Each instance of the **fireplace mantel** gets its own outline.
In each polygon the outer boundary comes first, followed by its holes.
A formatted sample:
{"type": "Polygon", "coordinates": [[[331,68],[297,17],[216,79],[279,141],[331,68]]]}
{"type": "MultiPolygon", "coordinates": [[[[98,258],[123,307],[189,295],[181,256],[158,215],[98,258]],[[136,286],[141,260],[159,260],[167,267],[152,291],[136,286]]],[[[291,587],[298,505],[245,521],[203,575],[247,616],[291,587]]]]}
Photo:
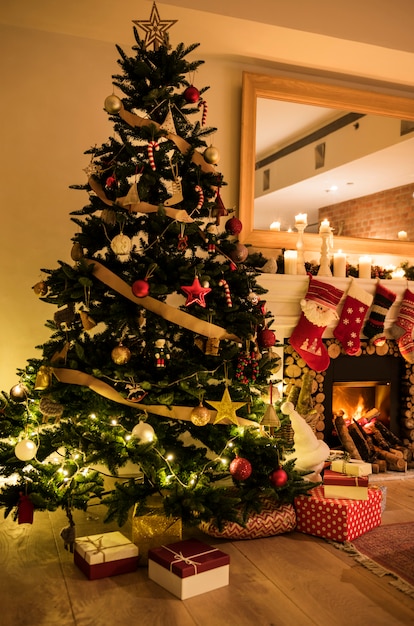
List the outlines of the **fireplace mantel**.
{"type": "MultiPolygon", "coordinates": [[[[301,311],[300,302],[306,294],[310,279],[305,275],[268,274],[263,273],[258,276],[257,281],[267,292],[263,297],[266,301],[266,310],[272,313],[275,321],[272,326],[279,342],[283,342],[290,337],[299,319],[301,311]]],[[[385,322],[385,333],[395,322],[404,293],[407,287],[414,292],[414,282],[403,279],[379,280],[386,287],[397,294],[396,300],[388,312],[385,322]]],[[[340,315],[346,293],[353,279],[364,289],[373,295],[376,291],[377,279],[369,279],[324,277],[316,276],[318,280],[328,283],[345,292],[339,304],[337,310],[340,315]]],[[[323,338],[332,338],[336,321],[326,328],[323,338]]]]}

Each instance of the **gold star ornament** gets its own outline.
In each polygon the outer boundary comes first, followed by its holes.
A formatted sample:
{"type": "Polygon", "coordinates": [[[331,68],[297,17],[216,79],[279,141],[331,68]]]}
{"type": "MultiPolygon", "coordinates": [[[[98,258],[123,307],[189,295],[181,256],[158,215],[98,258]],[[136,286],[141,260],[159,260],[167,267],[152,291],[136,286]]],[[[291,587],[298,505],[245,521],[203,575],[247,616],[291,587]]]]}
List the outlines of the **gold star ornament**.
{"type": "Polygon", "coordinates": [[[156,3],[154,2],[149,20],[133,20],[133,23],[146,32],[145,35],[144,45],[147,50],[152,43],[153,46],[153,50],[157,50],[161,46],[167,46],[169,37],[167,32],[178,20],[161,20],[157,8],[156,3]]]}
{"type": "Polygon", "coordinates": [[[239,424],[238,417],[235,412],[240,408],[246,404],[246,402],[233,402],[227,387],[226,387],[222,397],[221,401],[205,401],[210,405],[217,410],[217,414],[215,419],[213,423],[216,424],[223,420],[228,420],[233,423],[237,425],[239,424]]]}

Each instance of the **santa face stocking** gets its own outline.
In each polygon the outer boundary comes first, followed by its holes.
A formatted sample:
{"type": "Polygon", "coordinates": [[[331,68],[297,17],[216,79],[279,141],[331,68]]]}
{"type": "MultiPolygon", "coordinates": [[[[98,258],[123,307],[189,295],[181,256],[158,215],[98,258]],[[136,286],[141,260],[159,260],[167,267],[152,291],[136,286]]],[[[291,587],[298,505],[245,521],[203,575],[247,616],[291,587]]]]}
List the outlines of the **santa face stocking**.
{"type": "Polygon", "coordinates": [[[375,345],[383,345],[386,341],[386,337],[384,333],[384,323],[388,311],[396,299],[396,294],[379,283],[378,283],[369,317],[363,329],[363,334],[369,338],[371,343],[375,345]]]}
{"type": "Polygon", "coordinates": [[[398,346],[401,354],[405,360],[411,364],[414,364],[414,341],[413,337],[414,325],[414,294],[408,289],[406,289],[395,324],[397,324],[391,330],[391,334],[398,342],[398,346]]]}
{"type": "Polygon", "coordinates": [[[317,371],[323,371],[329,366],[330,360],[327,350],[322,340],[322,335],[329,323],[338,318],[336,308],[343,294],[343,291],[311,277],[307,294],[301,302],[302,313],[297,325],[289,339],[291,345],[305,361],[309,367],[317,371]]]}
{"type": "Polygon", "coordinates": [[[360,332],[367,312],[373,300],[373,296],[360,287],[353,280],[346,295],[338,324],[333,332],[335,338],[340,341],[346,353],[351,356],[356,354],[360,348],[360,332]]]}

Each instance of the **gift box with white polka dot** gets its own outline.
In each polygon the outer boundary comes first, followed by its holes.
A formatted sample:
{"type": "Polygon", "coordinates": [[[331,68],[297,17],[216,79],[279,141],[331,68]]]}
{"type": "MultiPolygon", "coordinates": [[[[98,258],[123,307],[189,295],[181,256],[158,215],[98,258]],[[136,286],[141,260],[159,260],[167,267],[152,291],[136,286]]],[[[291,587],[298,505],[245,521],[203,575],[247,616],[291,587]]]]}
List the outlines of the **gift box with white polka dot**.
{"type": "Polygon", "coordinates": [[[381,524],[381,509],[382,491],[377,488],[368,488],[368,500],[357,500],[325,498],[323,487],[316,487],[310,492],[310,496],[297,496],[294,502],[297,520],[296,527],[297,531],[325,538],[334,541],[341,542],[350,541],[381,524]]]}

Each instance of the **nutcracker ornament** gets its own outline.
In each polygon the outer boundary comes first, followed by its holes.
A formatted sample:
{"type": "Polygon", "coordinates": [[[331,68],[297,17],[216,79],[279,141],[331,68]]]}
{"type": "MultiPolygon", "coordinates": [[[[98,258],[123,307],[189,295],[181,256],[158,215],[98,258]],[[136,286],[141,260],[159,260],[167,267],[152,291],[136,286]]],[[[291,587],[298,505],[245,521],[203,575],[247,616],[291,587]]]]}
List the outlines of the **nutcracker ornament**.
{"type": "Polygon", "coordinates": [[[155,346],[156,350],[155,354],[156,362],[156,368],[165,368],[167,363],[170,359],[170,354],[168,349],[166,346],[166,339],[160,338],[155,341],[155,346]]]}

